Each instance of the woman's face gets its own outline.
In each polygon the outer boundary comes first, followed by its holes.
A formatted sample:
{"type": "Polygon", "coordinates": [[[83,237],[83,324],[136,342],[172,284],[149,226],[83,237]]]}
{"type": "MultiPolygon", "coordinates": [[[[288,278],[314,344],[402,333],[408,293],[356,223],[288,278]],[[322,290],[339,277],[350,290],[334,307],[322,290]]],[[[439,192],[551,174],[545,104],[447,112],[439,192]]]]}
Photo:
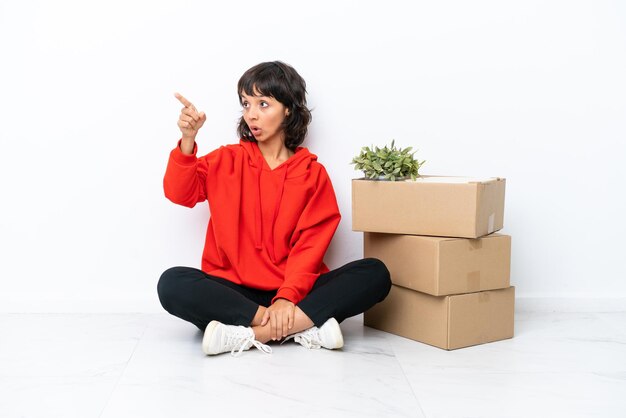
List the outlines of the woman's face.
{"type": "Polygon", "coordinates": [[[251,132],[258,142],[269,142],[277,140],[284,142],[284,135],[282,127],[283,120],[288,114],[288,110],[282,103],[271,97],[259,95],[255,88],[255,95],[251,96],[246,95],[245,92],[241,92],[241,101],[243,108],[243,117],[251,132]]]}

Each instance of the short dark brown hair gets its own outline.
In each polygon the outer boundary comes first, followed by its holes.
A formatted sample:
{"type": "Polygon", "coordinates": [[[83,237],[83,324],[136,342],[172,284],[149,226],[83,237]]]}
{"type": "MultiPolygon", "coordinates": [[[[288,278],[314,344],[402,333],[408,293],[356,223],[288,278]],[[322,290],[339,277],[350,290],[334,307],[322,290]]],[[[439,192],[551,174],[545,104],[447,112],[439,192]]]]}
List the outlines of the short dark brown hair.
{"type": "MultiPolygon", "coordinates": [[[[273,98],[289,109],[289,115],[285,117],[282,127],[285,135],[285,146],[293,152],[304,140],[312,117],[306,102],[306,83],[293,67],[279,61],[261,63],[249,69],[243,74],[238,83],[238,95],[241,104],[242,100],[241,94],[252,95],[259,94],[273,98]]],[[[240,138],[246,141],[257,142],[242,116],[239,121],[237,131],[240,138]]]]}

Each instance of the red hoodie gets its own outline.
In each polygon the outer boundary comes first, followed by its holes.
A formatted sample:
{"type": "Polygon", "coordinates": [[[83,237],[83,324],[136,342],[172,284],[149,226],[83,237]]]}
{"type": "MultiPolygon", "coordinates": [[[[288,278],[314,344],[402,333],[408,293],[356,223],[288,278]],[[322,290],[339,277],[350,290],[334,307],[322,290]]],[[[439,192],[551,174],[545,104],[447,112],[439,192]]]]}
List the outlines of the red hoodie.
{"type": "Polygon", "coordinates": [[[330,271],[322,261],[341,218],[332,184],[326,170],[306,148],[298,147],[293,156],[272,170],[263,157],[256,143],[240,140],[239,144],[222,146],[204,157],[196,158],[197,146],[194,147],[193,155],[182,154],[178,145],[170,154],[164,181],[165,196],[173,202],[188,207],[194,207],[196,203],[208,200],[210,216],[202,259],[202,271],[248,287],[266,290],[278,290],[272,302],[278,298],[288,299],[296,304],[306,296],[321,273],[330,271]]]}

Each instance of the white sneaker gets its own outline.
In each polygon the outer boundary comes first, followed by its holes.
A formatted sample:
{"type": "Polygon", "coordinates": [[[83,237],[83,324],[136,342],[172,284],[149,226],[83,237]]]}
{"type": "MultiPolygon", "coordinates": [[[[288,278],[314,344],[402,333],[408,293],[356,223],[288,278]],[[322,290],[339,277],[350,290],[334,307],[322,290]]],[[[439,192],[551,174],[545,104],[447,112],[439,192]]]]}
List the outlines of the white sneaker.
{"type": "Polygon", "coordinates": [[[343,336],[339,324],[335,318],[329,318],[320,328],[314,326],[304,331],[287,337],[283,342],[293,338],[296,342],[309,349],[317,349],[321,348],[332,349],[337,349],[343,347],[343,336]]]}
{"type": "Polygon", "coordinates": [[[272,350],[268,345],[263,344],[255,339],[254,331],[249,327],[229,325],[222,324],[218,321],[211,321],[206,328],[203,338],[202,344],[202,348],[205,354],[209,355],[213,355],[231,351],[231,355],[237,356],[241,355],[242,351],[250,349],[253,345],[267,354],[271,354],[272,350]]]}

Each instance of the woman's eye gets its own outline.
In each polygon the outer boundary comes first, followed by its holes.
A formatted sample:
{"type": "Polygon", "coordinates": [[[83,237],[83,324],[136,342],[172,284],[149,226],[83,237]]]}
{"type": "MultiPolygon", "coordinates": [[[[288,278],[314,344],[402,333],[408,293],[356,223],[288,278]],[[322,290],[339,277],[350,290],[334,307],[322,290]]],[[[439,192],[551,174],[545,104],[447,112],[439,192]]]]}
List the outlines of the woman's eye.
{"type": "Polygon", "coordinates": [[[267,102],[263,101],[260,103],[261,108],[262,107],[268,107],[269,105],[267,102]]]}
{"type": "Polygon", "coordinates": [[[242,107],[247,108],[249,106],[248,102],[243,102],[242,105],[242,107]]]}

